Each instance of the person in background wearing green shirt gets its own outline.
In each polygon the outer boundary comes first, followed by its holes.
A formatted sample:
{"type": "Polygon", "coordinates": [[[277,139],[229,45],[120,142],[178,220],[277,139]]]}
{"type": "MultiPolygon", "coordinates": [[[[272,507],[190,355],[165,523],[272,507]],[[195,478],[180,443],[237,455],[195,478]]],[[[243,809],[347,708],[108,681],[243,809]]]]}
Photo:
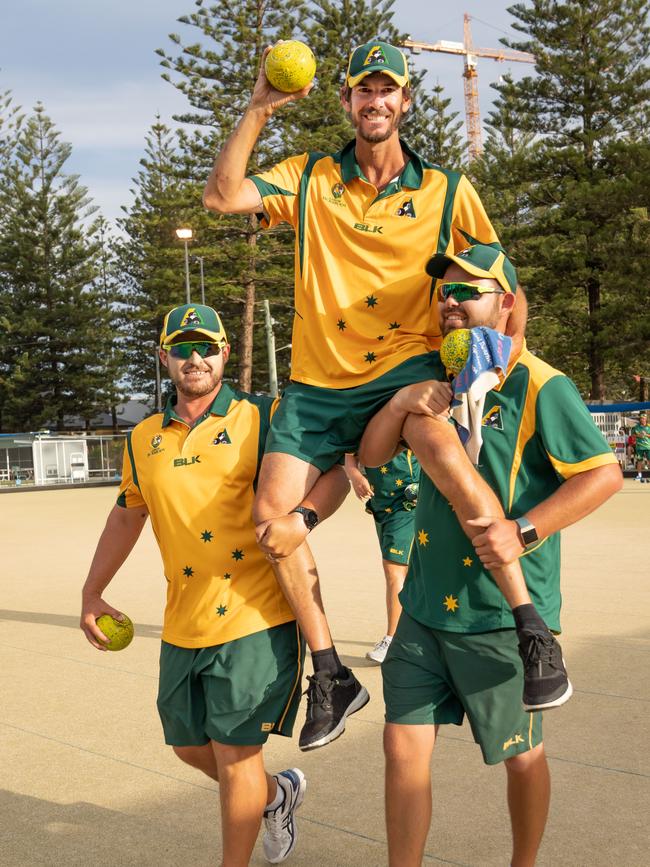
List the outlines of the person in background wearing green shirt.
{"type": "Polygon", "coordinates": [[[392,460],[377,468],[361,468],[356,455],[347,453],[345,460],[345,471],[356,495],[365,504],[367,512],[373,516],[382,555],[382,563],[386,582],[387,632],[366,655],[369,660],[381,664],[384,660],[394,634],[402,610],[399,597],[406,576],[414,532],[414,513],[420,473],[419,463],[411,450],[404,450],[392,460]]]}
{"type": "MultiPolygon", "coordinates": [[[[622,475],[613,453],[593,422],[572,381],[524,348],[511,359],[504,380],[487,395],[478,470],[500,499],[506,517],[479,519],[484,530],[470,540],[444,492],[435,487],[427,475],[430,456],[419,454],[422,470],[415,522],[415,541],[404,588],[400,596],[403,612],[382,669],[385,702],[386,810],[390,867],[420,867],[431,818],[430,762],[439,724],[460,724],[466,714],[486,764],[505,763],[513,840],[512,867],[533,866],[544,831],[550,798],[550,777],[542,743],[541,712],[525,713],[521,701],[524,668],[531,659],[526,651],[520,658],[513,614],[487,570],[519,558],[532,601],[551,631],[560,632],[560,530],[589,514],[622,487],[622,475]],[[531,526],[536,541],[525,544],[531,526]]],[[[470,265],[464,270],[458,257],[444,257],[436,290],[443,334],[458,328],[485,326],[504,333],[516,296],[470,265]]],[[[458,436],[445,417],[423,419],[422,415],[410,415],[426,382],[403,388],[368,424],[359,451],[359,460],[367,466],[383,464],[393,456],[402,437],[408,444],[419,424],[436,424],[447,431],[451,441],[458,436]]],[[[542,672],[564,670],[558,644],[549,640],[536,656],[542,672]]],[[[427,269],[441,264],[441,256],[434,256],[427,269]]]]}
{"type": "Polygon", "coordinates": [[[647,424],[647,412],[641,411],[639,415],[639,423],[633,427],[631,433],[635,438],[635,457],[637,473],[636,480],[643,481],[642,470],[650,468],[650,425],[647,424]]]}

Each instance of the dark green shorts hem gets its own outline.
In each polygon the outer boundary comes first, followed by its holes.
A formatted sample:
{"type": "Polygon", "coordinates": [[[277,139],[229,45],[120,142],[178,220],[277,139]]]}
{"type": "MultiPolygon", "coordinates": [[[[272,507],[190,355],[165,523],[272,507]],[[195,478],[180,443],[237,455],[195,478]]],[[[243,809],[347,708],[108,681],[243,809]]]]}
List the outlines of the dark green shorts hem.
{"type": "Polygon", "coordinates": [[[467,717],[475,741],[481,749],[485,764],[496,764],[532,749],[542,743],[542,714],[524,712],[522,701],[523,683],[523,668],[519,655],[515,629],[507,629],[484,633],[466,634],[430,629],[403,612],[382,668],[386,721],[394,724],[417,725],[460,724],[467,717]]]}
{"type": "Polygon", "coordinates": [[[256,745],[265,743],[271,733],[291,737],[301,695],[301,682],[304,659],[304,643],[296,623],[292,621],[213,647],[188,649],[162,642],[160,658],[160,678],[157,704],[166,742],[170,746],[203,746],[211,740],[238,745],[256,745]]]}

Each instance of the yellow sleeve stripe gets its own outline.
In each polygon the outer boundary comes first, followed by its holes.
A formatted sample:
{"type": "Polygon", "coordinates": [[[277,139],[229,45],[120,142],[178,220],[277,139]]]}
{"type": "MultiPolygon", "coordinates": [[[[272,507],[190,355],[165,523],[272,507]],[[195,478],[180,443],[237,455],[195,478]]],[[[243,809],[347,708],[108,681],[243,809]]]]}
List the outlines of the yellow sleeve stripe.
{"type": "Polygon", "coordinates": [[[575,463],[567,463],[559,460],[547,452],[549,458],[557,473],[565,479],[567,479],[584,472],[603,466],[617,463],[616,458],[612,452],[594,456],[585,460],[575,463]]]}

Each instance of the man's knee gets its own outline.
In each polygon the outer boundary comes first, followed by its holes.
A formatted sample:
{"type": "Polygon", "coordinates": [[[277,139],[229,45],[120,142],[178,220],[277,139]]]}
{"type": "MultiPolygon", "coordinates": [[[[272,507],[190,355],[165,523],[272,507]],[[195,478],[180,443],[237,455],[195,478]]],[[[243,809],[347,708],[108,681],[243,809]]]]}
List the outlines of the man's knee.
{"type": "Polygon", "coordinates": [[[543,742],[532,749],[512,757],[505,760],[504,764],[507,772],[514,775],[524,775],[534,769],[538,768],[541,764],[545,764],[546,760],[543,742]]]}
{"type": "Polygon", "coordinates": [[[387,764],[398,765],[403,765],[407,763],[414,763],[423,758],[428,761],[435,742],[436,729],[432,726],[424,725],[402,725],[387,723],[384,728],[384,736],[383,740],[384,752],[387,764]]]}

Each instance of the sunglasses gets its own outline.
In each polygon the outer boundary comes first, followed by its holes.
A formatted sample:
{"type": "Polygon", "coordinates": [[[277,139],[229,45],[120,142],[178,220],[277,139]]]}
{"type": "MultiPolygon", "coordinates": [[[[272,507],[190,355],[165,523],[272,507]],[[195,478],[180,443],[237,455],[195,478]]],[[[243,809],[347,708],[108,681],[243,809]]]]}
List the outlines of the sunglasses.
{"type": "Polygon", "coordinates": [[[172,358],[183,360],[188,360],[195,351],[202,358],[218,356],[221,352],[221,345],[213,342],[187,342],[185,343],[177,343],[170,346],[163,346],[162,348],[169,353],[172,358]]]}
{"type": "Polygon", "coordinates": [[[474,284],[462,282],[440,283],[437,289],[437,296],[439,301],[443,302],[451,296],[459,303],[471,300],[479,300],[483,294],[504,294],[504,290],[500,289],[496,290],[491,288],[481,286],[474,284]]]}

